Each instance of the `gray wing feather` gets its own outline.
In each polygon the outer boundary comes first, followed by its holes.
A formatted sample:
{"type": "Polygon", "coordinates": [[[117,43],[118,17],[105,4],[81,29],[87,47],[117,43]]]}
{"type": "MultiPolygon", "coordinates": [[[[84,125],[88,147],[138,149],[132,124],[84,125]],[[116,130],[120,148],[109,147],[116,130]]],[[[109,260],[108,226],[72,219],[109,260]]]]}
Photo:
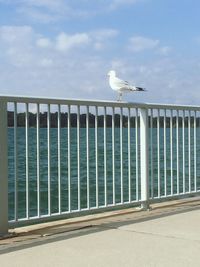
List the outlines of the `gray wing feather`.
{"type": "Polygon", "coordinates": [[[129,86],[129,83],[126,81],[120,79],[118,78],[116,76],[114,81],[118,86],[122,87],[126,86],[129,86]]]}

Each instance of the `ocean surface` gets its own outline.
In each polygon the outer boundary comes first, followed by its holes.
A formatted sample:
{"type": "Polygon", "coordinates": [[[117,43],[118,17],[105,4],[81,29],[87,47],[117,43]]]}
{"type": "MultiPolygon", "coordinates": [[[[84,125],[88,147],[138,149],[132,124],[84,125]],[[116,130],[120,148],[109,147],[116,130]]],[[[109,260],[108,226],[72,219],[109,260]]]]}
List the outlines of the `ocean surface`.
{"type": "MultiPolygon", "coordinates": [[[[164,149],[164,131],[161,127],[158,134],[157,128],[153,128],[149,133],[149,171],[150,179],[149,184],[150,196],[155,198],[158,194],[158,181],[160,181],[160,194],[164,195],[166,190],[167,195],[176,194],[178,189],[181,194],[181,192],[190,190],[200,189],[200,142],[196,141],[196,148],[194,141],[194,128],[190,129],[190,141],[188,137],[188,129],[185,128],[184,135],[184,149],[183,146],[183,135],[182,128],[179,128],[178,135],[178,143],[176,128],[173,128],[173,159],[171,163],[170,129],[166,128],[166,172],[165,172],[164,149]],[[165,191],[165,174],[167,186],[165,191]],[[173,165],[173,171],[171,171],[171,164],[173,165]]],[[[112,137],[112,128],[106,128],[106,161],[104,157],[104,128],[98,128],[98,185],[99,205],[105,205],[105,186],[107,190],[107,204],[112,204],[113,200],[113,170],[115,174],[115,199],[116,203],[121,203],[121,187],[123,187],[123,202],[129,201],[129,170],[131,179],[131,200],[135,200],[140,197],[140,163],[139,130],[138,133],[138,150],[136,150],[136,133],[135,128],[131,128],[130,135],[130,170],[128,162],[128,129],[123,127],[122,134],[122,158],[120,151],[120,128],[115,128],[114,137],[114,168],[113,164],[112,137]],[[106,165],[106,182],[105,179],[105,163],[106,165]],[[123,174],[123,179],[121,184],[121,174],[123,174]]],[[[26,159],[26,138],[25,128],[17,128],[17,152],[16,169],[15,167],[14,152],[14,129],[9,127],[8,132],[9,140],[8,144],[9,184],[9,220],[14,219],[15,209],[17,207],[18,214],[18,218],[26,218],[26,205],[29,205],[29,215],[34,216],[38,215],[37,204],[37,149],[36,128],[30,128],[28,132],[28,158],[26,159]],[[15,180],[15,169],[17,174],[17,183],[15,180]],[[27,200],[27,192],[28,192],[28,203],[27,200]]],[[[96,207],[96,164],[95,141],[95,129],[89,128],[89,165],[87,166],[86,128],[80,128],[80,145],[79,149],[80,157],[80,203],[81,209],[87,208],[87,177],[89,174],[89,191],[90,195],[89,200],[90,207],[96,207]]],[[[48,214],[48,149],[47,128],[40,128],[40,135],[39,181],[40,191],[40,214],[48,214]]],[[[58,142],[58,130],[53,128],[50,132],[50,179],[51,213],[56,213],[59,209],[58,193],[59,189],[58,142]]],[[[61,211],[68,211],[68,133],[67,128],[61,128],[60,170],[61,196],[61,211]]],[[[70,158],[71,204],[71,209],[74,210],[78,209],[78,183],[77,128],[71,128],[70,158]]],[[[197,127],[196,135],[198,141],[200,137],[200,131],[197,127]]]]}

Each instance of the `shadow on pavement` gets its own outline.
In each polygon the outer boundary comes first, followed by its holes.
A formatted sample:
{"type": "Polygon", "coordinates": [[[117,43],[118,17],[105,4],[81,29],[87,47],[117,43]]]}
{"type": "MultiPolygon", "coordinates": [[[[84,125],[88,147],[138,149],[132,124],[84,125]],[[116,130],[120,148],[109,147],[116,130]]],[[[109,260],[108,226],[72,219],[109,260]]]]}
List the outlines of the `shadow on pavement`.
{"type": "Polygon", "coordinates": [[[84,226],[80,224],[79,227],[69,229],[69,227],[65,229],[61,229],[61,232],[52,233],[42,236],[41,235],[36,238],[31,239],[31,235],[35,235],[33,234],[38,231],[36,231],[26,234],[30,235],[30,239],[17,241],[7,244],[0,245],[0,254],[10,253],[16,251],[26,249],[51,243],[65,240],[92,234],[113,229],[116,229],[120,227],[125,226],[132,224],[154,220],[170,216],[188,212],[198,210],[200,209],[200,201],[195,203],[189,203],[186,205],[180,205],[164,208],[154,209],[150,211],[143,211],[135,213],[132,213],[124,215],[119,215],[108,218],[101,219],[97,219],[89,222],[84,226]]]}

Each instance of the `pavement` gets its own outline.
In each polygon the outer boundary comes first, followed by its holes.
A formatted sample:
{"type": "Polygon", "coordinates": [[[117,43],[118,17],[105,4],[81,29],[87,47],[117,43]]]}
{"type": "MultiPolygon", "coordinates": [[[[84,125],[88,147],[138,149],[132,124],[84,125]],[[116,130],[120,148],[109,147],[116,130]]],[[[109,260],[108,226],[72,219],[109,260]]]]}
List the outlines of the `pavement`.
{"type": "Polygon", "coordinates": [[[41,267],[60,267],[64,266],[71,267],[86,267],[112,267],[127,267],[151,267],[196,266],[200,267],[200,198],[197,197],[184,200],[173,201],[157,204],[152,204],[152,211],[140,211],[134,208],[129,209],[118,212],[108,212],[100,215],[86,216],[79,218],[71,219],[45,224],[14,229],[10,231],[10,238],[5,238],[0,240],[0,266],[3,267],[41,267]]]}

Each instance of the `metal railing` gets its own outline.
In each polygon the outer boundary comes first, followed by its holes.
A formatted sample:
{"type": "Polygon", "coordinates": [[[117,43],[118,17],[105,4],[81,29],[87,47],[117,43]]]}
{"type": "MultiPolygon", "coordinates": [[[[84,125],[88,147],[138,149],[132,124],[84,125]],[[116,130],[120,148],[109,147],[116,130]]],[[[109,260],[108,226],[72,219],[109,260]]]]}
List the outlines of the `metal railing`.
{"type": "Polygon", "coordinates": [[[200,146],[198,139],[200,135],[200,107],[118,102],[54,99],[1,96],[0,101],[0,223],[0,232],[7,232],[8,228],[30,223],[67,217],[74,213],[81,214],[98,211],[110,208],[142,204],[146,209],[152,201],[195,194],[200,191],[200,179],[199,158],[200,146]]]}

